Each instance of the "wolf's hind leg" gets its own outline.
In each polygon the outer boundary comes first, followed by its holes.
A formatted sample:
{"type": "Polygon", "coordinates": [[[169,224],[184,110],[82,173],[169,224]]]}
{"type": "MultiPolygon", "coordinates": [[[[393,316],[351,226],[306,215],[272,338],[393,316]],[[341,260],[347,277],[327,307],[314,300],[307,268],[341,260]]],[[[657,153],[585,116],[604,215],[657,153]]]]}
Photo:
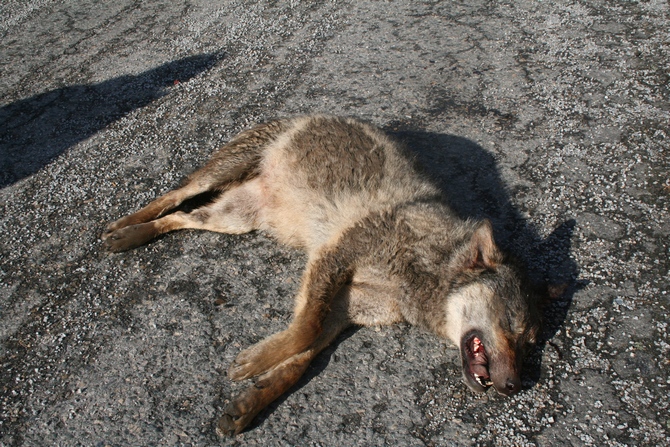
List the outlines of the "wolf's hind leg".
{"type": "Polygon", "coordinates": [[[197,182],[188,182],[183,187],[169,192],[148,204],[147,206],[132,214],[123,217],[109,224],[101,237],[103,241],[107,239],[116,232],[124,228],[152,221],[169,211],[177,207],[185,201],[198,195],[206,192],[211,189],[211,185],[197,182]]]}
{"type": "Polygon", "coordinates": [[[211,191],[220,191],[226,189],[232,182],[241,182],[257,176],[263,150],[268,143],[279,136],[286,128],[286,123],[282,121],[276,121],[265,124],[261,124],[238,135],[215,153],[206,165],[190,175],[183,186],[160,197],[138,211],[122,218],[108,225],[102,236],[103,240],[107,239],[114,231],[133,225],[142,224],[153,220],[176,208],[183,202],[200,194],[211,191]]]}
{"type": "Polygon", "coordinates": [[[258,180],[255,179],[231,189],[222,194],[214,203],[201,207],[189,213],[179,211],[151,221],[127,226],[111,232],[103,242],[110,251],[117,252],[128,250],[139,246],[162,234],[181,229],[197,229],[232,234],[241,234],[257,229],[258,209],[258,180]]]}

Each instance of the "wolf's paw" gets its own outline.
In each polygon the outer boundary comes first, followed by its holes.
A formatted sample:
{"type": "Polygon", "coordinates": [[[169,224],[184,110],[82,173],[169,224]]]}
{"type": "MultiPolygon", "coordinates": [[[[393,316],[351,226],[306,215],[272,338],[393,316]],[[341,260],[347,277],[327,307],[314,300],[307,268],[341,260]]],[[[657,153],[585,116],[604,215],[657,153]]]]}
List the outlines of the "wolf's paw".
{"type": "Polygon", "coordinates": [[[231,380],[238,381],[250,378],[261,374],[273,368],[299,351],[296,347],[288,330],[275,334],[244,350],[238,355],[229,368],[228,372],[228,376],[231,380]]]}
{"type": "Polygon", "coordinates": [[[261,386],[253,385],[241,394],[234,398],[232,402],[227,405],[221,418],[219,419],[216,430],[220,436],[233,436],[239,434],[269,402],[265,402],[264,395],[266,394],[261,386]]]}
{"type": "Polygon", "coordinates": [[[120,252],[132,249],[142,245],[156,236],[155,230],[151,224],[139,224],[137,225],[133,225],[116,230],[108,231],[105,232],[102,237],[104,245],[107,250],[114,252],[120,252]]]}
{"type": "Polygon", "coordinates": [[[105,229],[100,238],[104,241],[110,237],[113,233],[125,227],[129,226],[130,223],[128,219],[129,216],[125,216],[117,220],[108,224],[105,229]]]}
{"type": "Polygon", "coordinates": [[[223,416],[219,419],[216,430],[219,436],[233,436],[239,434],[251,421],[255,415],[244,411],[244,407],[240,405],[240,401],[234,401],[225,408],[223,416]]]}
{"type": "Polygon", "coordinates": [[[234,381],[241,381],[255,376],[264,372],[269,369],[260,364],[259,360],[265,351],[262,345],[263,341],[242,351],[231,364],[228,370],[228,377],[234,381]]]}
{"type": "Polygon", "coordinates": [[[241,403],[236,400],[230,404],[225,408],[223,416],[219,419],[216,430],[219,436],[233,436],[239,434],[251,421],[255,415],[244,411],[244,407],[238,404],[241,403]]]}
{"type": "Polygon", "coordinates": [[[218,420],[217,431],[218,435],[235,435],[240,433],[253,419],[263,409],[297,382],[304,372],[313,357],[312,353],[306,352],[293,357],[255,379],[254,383],[236,397],[232,401],[225,409],[223,416],[218,420]]]}

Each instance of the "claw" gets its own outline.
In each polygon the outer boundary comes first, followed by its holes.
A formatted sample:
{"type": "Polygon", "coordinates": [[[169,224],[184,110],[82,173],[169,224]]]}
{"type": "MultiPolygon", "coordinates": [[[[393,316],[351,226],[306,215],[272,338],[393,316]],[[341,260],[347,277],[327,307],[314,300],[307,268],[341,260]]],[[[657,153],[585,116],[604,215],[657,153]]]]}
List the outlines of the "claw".
{"type": "Polygon", "coordinates": [[[229,378],[233,381],[242,381],[253,376],[249,372],[246,364],[241,364],[236,361],[233,361],[230,366],[227,372],[229,378]]]}
{"type": "Polygon", "coordinates": [[[240,415],[230,414],[237,411],[231,403],[225,410],[224,414],[219,420],[217,426],[216,431],[219,436],[234,436],[238,434],[243,430],[246,425],[240,423],[241,419],[242,419],[240,415]]]}

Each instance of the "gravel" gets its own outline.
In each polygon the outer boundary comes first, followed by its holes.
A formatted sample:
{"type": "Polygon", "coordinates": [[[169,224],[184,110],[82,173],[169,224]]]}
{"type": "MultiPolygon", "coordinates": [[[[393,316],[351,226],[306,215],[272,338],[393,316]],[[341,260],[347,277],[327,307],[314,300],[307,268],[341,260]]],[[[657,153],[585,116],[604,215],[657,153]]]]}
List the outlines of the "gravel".
{"type": "Polygon", "coordinates": [[[670,445],[670,343],[668,329],[670,261],[670,137],[668,3],[661,1],[448,2],[378,1],[335,2],[91,1],[9,0],[0,5],[0,344],[0,446],[65,445],[263,445],[428,445],[670,445]],[[219,145],[256,121],[307,113],[349,114],[374,122],[408,143],[464,217],[491,217],[499,243],[529,262],[531,278],[569,285],[565,295],[547,305],[544,341],[527,362],[523,392],[509,399],[470,393],[460,380],[457,350],[432,336],[405,325],[350,330],[317,359],[292,391],[261,414],[250,429],[234,439],[218,439],[213,427],[229,397],[244,385],[228,382],[224,370],[242,348],[286,326],[305,258],[259,234],[233,236],[183,231],[127,253],[112,255],[102,251],[99,237],[104,225],[174,187],[219,145]]]}

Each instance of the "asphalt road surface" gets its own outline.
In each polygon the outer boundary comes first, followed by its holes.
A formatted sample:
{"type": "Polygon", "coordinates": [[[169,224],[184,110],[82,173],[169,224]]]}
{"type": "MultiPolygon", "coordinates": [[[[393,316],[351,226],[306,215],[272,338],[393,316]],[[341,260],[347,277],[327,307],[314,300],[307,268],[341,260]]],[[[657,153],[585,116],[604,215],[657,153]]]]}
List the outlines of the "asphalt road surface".
{"type": "Polygon", "coordinates": [[[312,2],[3,0],[0,10],[0,446],[250,445],[350,446],[535,445],[670,445],[669,235],[670,168],[669,39],[670,8],[667,1],[316,1],[312,2]],[[379,125],[406,142],[442,186],[455,209],[465,217],[491,217],[500,243],[528,261],[532,278],[569,286],[564,295],[546,308],[544,339],[527,363],[523,391],[512,398],[472,394],[461,381],[457,350],[431,335],[406,325],[350,330],[316,360],[296,387],[259,416],[250,429],[234,439],[218,438],[213,427],[231,395],[243,387],[226,379],[225,370],[241,348],[287,326],[304,258],[260,234],[234,236],[188,231],[176,233],[133,251],[115,255],[103,252],[99,236],[106,223],[138,208],[177,185],[219,145],[255,121],[316,112],[360,117],[379,125]]]}

